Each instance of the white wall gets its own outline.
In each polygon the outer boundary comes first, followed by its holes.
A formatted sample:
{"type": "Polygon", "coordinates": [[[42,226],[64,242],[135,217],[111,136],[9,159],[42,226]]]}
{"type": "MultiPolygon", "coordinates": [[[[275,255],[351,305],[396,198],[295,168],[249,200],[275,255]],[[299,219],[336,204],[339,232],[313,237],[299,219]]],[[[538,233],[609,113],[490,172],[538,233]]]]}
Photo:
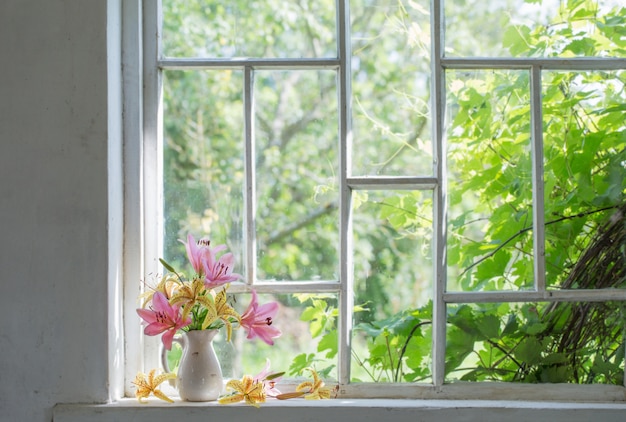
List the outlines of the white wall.
{"type": "Polygon", "coordinates": [[[107,253],[109,209],[107,190],[109,161],[107,140],[120,136],[109,131],[107,60],[107,0],[0,0],[0,228],[0,421],[51,421],[53,405],[58,402],[104,402],[107,398],[107,286],[109,257],[107,253]]]}

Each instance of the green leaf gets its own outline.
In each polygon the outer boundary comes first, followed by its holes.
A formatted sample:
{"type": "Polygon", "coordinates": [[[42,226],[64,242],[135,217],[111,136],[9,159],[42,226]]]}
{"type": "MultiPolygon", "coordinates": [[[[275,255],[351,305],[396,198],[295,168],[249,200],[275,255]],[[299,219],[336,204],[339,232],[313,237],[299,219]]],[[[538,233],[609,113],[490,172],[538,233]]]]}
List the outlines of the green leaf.
{"type": "Polygon", "coordinates": [[[170,272],[172,273],[176,273],[176,270],[169,264],[163,259],[161,258],[159,258],[160,263],[170,272]]]}
{"type": "Polygon", "coordinates": [[[318,344],[317,351],[320,352],[327,351],[325,357],[329,359],[334,357],[337,353],[338,347],[338,335],[336,330],[333,330],[323,335],[318,344]]]}
{"type": "Polygon", "coordinates": [[[466,305],[462,305],[457,309],[456,313],[448,317],[448,322],[454,325],[467,334],[467,338],[472,336],[476,337],[479,335],[479,331],[476,325],[475,317],[471,308],[466,305]]]}
{"type": "Polygon", "coordinates": [[[300,316],[300,320],[303,321],[310,321],[315,319],[318,318],[319,314],[319,310],[317,308],[313,307],[308,307],[303,310],[303,311],[300,316]]]}
{"type": "MultiPolygon", "coordinates": [[[[423,337],[413,337],[409,342],[405,353],[407,366],[415,371],[422,368],[422,363],[430,356],[431,350],[431,342],[427,339],[423,337]]],[[[426,364],[429,362],[425,362],[426,364]]]]}
{"type": "Polygon", "coordinates": [[[550,353],[543,357],[542,361],[542,365],[544,365],[549,366],[547,365],[563,364],[567,363],[568,359],[568,355],[564,353],[550,353]]]}
{"type": "Polygon", "coordinates": [[[283,372],[279,372],[270,374],[265,377],[266,380],[272,380],[280,377],[284,375],[285,374],[284,370],[283,372]]]}
{"type": "Polygon", "coordinates": [[[581,39],[577,39],[572,41],[565,47],[564,51],[571,51],[574,55],[579,56],[593,56],[595,52],[595,47],[596,43],[592,39],[586,38],[581,39]]]}
{"type": "Polygon", "coordinates": [[[511,335],[517,332],[519,328],[519,325],[517,316],[513,313],[512,313],[508,315],[507,323],[506,323],[504,328],[502,331],[502,335],[503,337],[511,335]]]}
{"type": "Polygon", "coordinates": [[[307,355],[306,353],[302,353],[293,358],[292,362],[289,368],[289,373],[292,375],[297,375],[302,373],[306,368],[311,367],[315,360],[315,355],[312,353],[307,355]]]}
{"type": "Polygon", "coordinates": [[[484,315],[479,319],[477,323],[478,329],[483,336],[487,339],[492,339],[499,338],[500,325],[500,321],[498,317],[494,315],[484,315]]]}
{"type": "Polygon", "coordinates": [[[540,381],[546,383],[564,383],[571,379],[572,373],[572,369],[571,367],[560,365],[562,366],[551,366],[546,368],[542,368],[539,375],[540,381]]]}
{"type": "Polygon", "coordinates": [[[514,354],[517,360],[521,361],[528,365],[535,365],[541,362],[542,348],[541,343],[534,337],[527,337],[521,342],[517,346],[514,351],[514,354]]]}
{"type": "Polygon", "coordinates": [[[504,31],[503,38],[503,47],[509,49],[512,56],[517,56],[527,52],[530,45],[530,35],[531,31],[530,28],[524,25],[511,25],[504,31]]]}
{"type": "Polygon", "coordinates": [[[361,323],[355,326],[354,329],[356,331],[361,331],[371,337],[376,337],[380,335],[385,331],[386,331],[386,328],[383,328],[377,327],[368,322],[369,323],[361,323]]]}
{"type": "Polygon", "coordinates": [[[474,338],[470,336],[464,331],[454,327],[452,327],[447,331],[446,342],[446,365],[445,372],[448,373],[454,371],[474,349],[474,338]]]}
{"type": "Polygon", "coordinates": [[[617,112],[626,112],[626,104],[621,104],[613,106],[612,106],[605,108],[601,108],[592,112],[592,114],[605,114],[617,112]]]}
{"type": "Polygon", "coordinates": [[[315,320],[310,321],[309,327],[309,331],[310,331],[312,337],[315,338],[321,334],[323,330],[324,326],[323,322],[319,319],[315,319],[315,320]]]}
{"type": "Polygon", "coordinates": [[[547,323],[535,323],[525,326],[524,328],[524,332],[529,335],[536,335],[541,333],[544,332],[547,327],[547,323]]]}

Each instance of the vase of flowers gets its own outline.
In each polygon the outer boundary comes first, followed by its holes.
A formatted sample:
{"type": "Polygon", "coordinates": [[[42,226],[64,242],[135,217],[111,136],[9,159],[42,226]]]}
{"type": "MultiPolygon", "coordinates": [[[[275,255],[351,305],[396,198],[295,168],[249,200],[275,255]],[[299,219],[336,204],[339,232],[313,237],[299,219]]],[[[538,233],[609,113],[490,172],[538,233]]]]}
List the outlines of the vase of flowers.
{"type": "Polygon", "coordinates": [[[222,373],[212,343],[213,339],[221,328],[225,329],[228,342],[234,329],[245,328],[248,340],[256,337],[273,346],[274,340],[282,333],[272,324],[279,305],[275,302],[260,305],[255,291],[251,290],[252,300],[244,313],[240,314],[229,304],[227,293],[230,283],[241,278],[239,274],[233,273],[234,259],[232,253],[222,253],[226,248],[225,244],[212,247],[209,240],[204,238],[196,242],[192,235],[188,235],[187,242],[180,241],[186,246],[188,259],[193,269],[192,277],[187,277],[163,260],[161,262],[167,271],[157,286],[144,293],[142,307],[136,310],[145,323],[144,333],[151,336],[161,335],[164,348],[163,358],[165,371],[169,372],[165,357],[165,350],[171,350],[172,342],[180,343],[183,350],[178,370],[176,383],[181,399],[191,401],[205,401],[216,400],[222,391],[223,385],[222,373]]]}

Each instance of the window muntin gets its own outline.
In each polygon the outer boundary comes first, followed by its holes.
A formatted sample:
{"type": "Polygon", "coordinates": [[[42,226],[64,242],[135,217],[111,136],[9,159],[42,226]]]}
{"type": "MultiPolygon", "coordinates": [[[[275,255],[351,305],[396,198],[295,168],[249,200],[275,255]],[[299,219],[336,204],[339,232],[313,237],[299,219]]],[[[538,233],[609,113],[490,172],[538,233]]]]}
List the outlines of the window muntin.
{"type": "MultiPolygon", "coordinates": [[[[358,144],[357,132],[351,133],[348,116],[351,80],[342,78],[350,68],[351,60],[341,54],[337,59],[304,60],[293,58],[282,60],[238,59],[228,62],[193,57],[177,59],[160,58],[157,65],[165,72],[182,68],[193,71],[204,69],[234,69],[244,75],[241,99],[245,111],[241,130],[246,133],[247,143],[253,138],[254,109],[252,99],[256,72],[288,69],[299,70],[337,69],[338,80],[336,96],[338,100],[339,140],[338,163],[339,208],[338,259],[340,284],[336,285],[314,281],[298,285],[284,282],[280,285],[266,283],[256,284],[257,288],[272,294],[285,292],[320,293],[339,292],[336,309],[341,317],[334,322],[339,345],[346,345],[354,322],[352,318],[353,290],[356,280],[352,277],[354,241],[351,237],[354,230],[352,203],[359,201],[359,196],[369,189],[385,192],[400,188],[402,192],[399,197],[412,190],[433,192],[432,247],[434,293],[431,314],[424,306],[417,312],[424,320],[431,318],[432,326],[422,326],[419,344],[411,345],[412,351],[422,353],[428,348],[424,345],[431,342],[431,355],[423,355],[426,369],[399,381],[422,381],[426,392],[430,383],[445,390],[445,383],[458,380],[450,363],[451,346],[446,352],[446,331],[454,330],[451,324],[445,324],[466,303],[477,309],[488,308],[490,303],[497,302],[504,304],[561,300],[565,303],[588,300],[602,302],[616,299],[624,300],[623,291],[605,293],[592,291],[582,293],[559,291],[547,294],[545,277],[541,275],[545,266],[543,258],[545,232],[541,230],[533,231],[532,252],[532,284],[519,291],[448,291],[444,258],[446,254],[445,205],[449,198],[446,161],[444,156],[446,141],[445,117],[446,107],[446,72],[484,71],[488,72],[505,68],[511,74],[528,72],[529,117],[523,117],[530,120],[529,151],[534,189],[532,197],[533,226],[542,228],[548,217],[542,214],[546,199],[540,194],[546,190],[536,188],[543,185],[543,139],[541,106],[542,78],[548,70],[624,69],[624,61],[592,59],[578,62],[554,61],[539,58],[522,61],[503,59],[456,59],[443,57],[443,45],[436,42],[442,35],[442,2],[433,1],[430,11],[434,41],[431,46],[435,59],[430,84],[432,91],[423,95],[430,95],[433,143],[434,177],[424,177],[420,171],[408,172],[408,176],[374,177],[354,177],[360,173],[350,162],[353,152],[350,148],[358,144]]],[[[338,369],[336,373],[344,394],[365,395],[380,395],[381,393],[351,379],[348,362],[352,359],[342,346],[335,356],[338,369]]],[[[245,230],[251,227],[244,224],[241,249],[249,269],[252,240],[245,230]]],[[[338,2],[338,27],[344,30],[347,9],[342,2],[338,2]]],[[[349,52],[351,46],[341,42],[346,39],[340,30],[338,48],[339,53],[349,52]]],[[[244,171],[252,167],[250,157],[244,153],[244,171]]],[[[253,215],[245,205],[244,209],[245,219],[253,215]]],[[[623,369],[623,360],[617,359],[617,368],[623,369]]],[[[480,354],[479,345],[474,341],[475,354],[480,354]]],[[[246,179],[245,186],[253,185],[254,180],[246,179]]],[[[247,282],[255,283],[256,279],[247,275],[247,282]]],[[[420,305],[419,299],[415,297],[415,307],[420,305]]],[[[487,389],[488,398],[494,391],[487,389]]],[[[251,199],[243,197],[243,204],[251,199]]],[[[578,397],[589,397],[586,392],[578,397]]],[[[619,84],[619,75],[614,83],[619,84]]],[[[469,397],[464,392],[460,397],[469,397]]]]}

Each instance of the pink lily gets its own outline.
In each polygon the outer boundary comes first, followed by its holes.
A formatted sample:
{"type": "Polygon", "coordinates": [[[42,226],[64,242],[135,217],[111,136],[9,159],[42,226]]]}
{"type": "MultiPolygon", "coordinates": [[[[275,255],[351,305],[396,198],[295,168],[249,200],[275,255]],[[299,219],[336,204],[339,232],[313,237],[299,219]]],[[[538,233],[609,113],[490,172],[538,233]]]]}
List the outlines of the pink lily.
{"type": "MultiPolygon", "coordinates": [[[[185,244],[188,258],[197,275],[200,277],[204,276],[204,268],[203,261],[207,255],[211,253],[210,240],[205,237],[197,241],[197,243],[192,234],[188,234],[187,243],[180,240],[181,243],[185,244]]],[[[214,253],[220,250],[225,249],[225,245],[221,245],[213,249],[214,253]]]]}
{"type": "Polygon", "coordinates": [[[281,374],[277,373],[271,373],[269,369],[270,367],[270,360],[266,358],[266,364],[264,368],[260,373],[253,377],[254,382],[263,382],[265,392],[267,396],[271,397],[275,397],[281,393],[276,387],[276,382],[282,378],[281,374]],[[271,375],[273,375],[270,380],[265,379],[271,375]]]}
{"type": "Polygon", "coordinates": [[[278,310],[278,302],[273,302],[261,305],[258,304],[256,291],[252,290],[252,300],[246,310],[241,316],[241,326],[245,328],[248,332],[247,339],[258,337],[266,343],[270,345],[274,344],[273,338],[279,337],[282,333],[278,328],[272,326],[273,318],[276,314],[278,310]]]}
{"type": "Polygon", "coordinates": [[[209,248],[208,252],[203,256],[202,261],[205,278],[205,286],[207,289],[211,289],[233,281],[237,280],[241,277],[238,273],[233,273],[234,257],[232,253],[228,253],[224,254],[217,259],[216,252],[225,249],[225,245],[220,245],[214,248],[209,248]]]}
{"type": "Polygon", "coordinates": [[[147,324],[144,330],[144,334],[152,336],[163,333],[162,342],[167,350],[171,350],[173,338],[177,330],[191,324],[191,318],[182,319],[179,306],[171,305],[163,293],[158,291],[153,294],[151,309],[137,309],[137,313],[147,324]]]}

